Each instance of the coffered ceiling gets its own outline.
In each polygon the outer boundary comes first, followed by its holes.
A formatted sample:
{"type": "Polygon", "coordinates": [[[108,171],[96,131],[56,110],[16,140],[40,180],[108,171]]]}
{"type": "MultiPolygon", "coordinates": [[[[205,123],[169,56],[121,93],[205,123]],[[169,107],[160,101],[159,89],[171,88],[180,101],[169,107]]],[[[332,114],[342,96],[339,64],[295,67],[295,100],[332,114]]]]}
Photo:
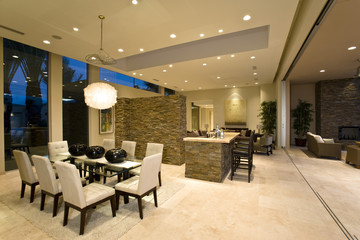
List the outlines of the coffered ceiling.
{"type": "Polygon", "coordinates": [[[103,49],[117,60],[117,64],[104,67],[179,91],[222,88],[236,86],[252,86],[256,81],[261,84],[273,82],[298,4],[299,0],[274,0],[270,1],[258,0],[251,1],[241,0],[139,0],[137,5],[133,5],[130,0],[112,0],[102,1],[94,0],[58,1],[40,0],[34,1],[12,0],[0,0],[0,36],[43,49],[61,55],[84,61],[87,54],[96,52],[100,47],[100,22],[98,15],[105,15],[103,49]],[[247,21],[242,20],[245,15],[250,15],[251,19],[247,21]],[[42,40],[49,40],[50,44],[44,44],[42,40]],[[176,38],[171,38],[170,34],[176,34],[176,38]],[[73,31],[76,26],[80,31],[73,31]],[[23,35],[10,30],[24,33],[23,35]],[[121,47],[124,51],[118,52],[121,47]],[[141,47],[144,51],[140,52],[141,47]]]}

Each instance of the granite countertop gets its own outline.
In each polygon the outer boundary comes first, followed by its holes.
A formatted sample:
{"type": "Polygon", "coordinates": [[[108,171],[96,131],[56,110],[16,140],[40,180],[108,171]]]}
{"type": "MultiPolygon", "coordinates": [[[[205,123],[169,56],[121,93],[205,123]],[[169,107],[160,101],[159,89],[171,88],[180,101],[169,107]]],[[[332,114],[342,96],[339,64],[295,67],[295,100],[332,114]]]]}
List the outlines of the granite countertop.
{"type": "Polygon", "coordinates": [[[225,137],[222,139],[211,138],[195,137],[189,137],[183,138],[184,141],[199,142],[219,143],[230,143],[235,137],[239,135],[239,133],[227,132],[225,132],[225,137]]]}

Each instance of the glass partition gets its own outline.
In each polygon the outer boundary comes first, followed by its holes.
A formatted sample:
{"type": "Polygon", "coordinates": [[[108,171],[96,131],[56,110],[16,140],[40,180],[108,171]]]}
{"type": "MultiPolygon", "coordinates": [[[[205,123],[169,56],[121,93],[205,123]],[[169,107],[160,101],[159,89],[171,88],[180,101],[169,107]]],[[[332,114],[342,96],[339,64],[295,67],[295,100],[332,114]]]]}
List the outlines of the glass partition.
{"type": "Polygon", "coordinates": [[[25,151],[32,154],[44,155],[48,155],[47,147],[48,139],[48,52],[30,46],[6,39],[3,40],[4,50],[4,106],[5,158],[5,171],[11,170],[17,167],[12,155],[12,150],[16,149],[25,151]]]}
{"type": "Polygon", "coordinates": [[[85,102],[83,89],[88,85],[88,81],[87,64],[83,62],[72,59],[71,58],[63,57],[63,139],[68,141],[69,146],[73,144],[78,143],[88,144],[89,140],[88,139],[88,108],[85,102]]]}

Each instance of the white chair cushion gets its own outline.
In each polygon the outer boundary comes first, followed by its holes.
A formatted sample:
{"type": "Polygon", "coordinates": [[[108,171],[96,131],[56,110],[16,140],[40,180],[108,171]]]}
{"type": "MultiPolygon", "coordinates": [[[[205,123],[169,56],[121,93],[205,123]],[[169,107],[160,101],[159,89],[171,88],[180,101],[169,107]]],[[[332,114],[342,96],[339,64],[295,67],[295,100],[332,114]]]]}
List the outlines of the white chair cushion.
{"type": "Polygon", "coordinates": [[[102,146],[104,147],[105,151],[107,151],[111,149],[115,148],[115,140],[113,139],[103,139],[103,144],[102,146]]]}
{"type": "Polygon", "coordinates": [[[86,203],[87,206],[106,198],[115,194],[115,190],[113,188],[100,184],[96,183],[92,183],[82,188],[83,189],[86,203]]]}
{"type": "Polygon", "coordinates": [[[68,153],[68,142],[66,141],[57,141],[55,142],[49,142],[48,144],[49,158],[51,159],[60,153],[68,153]]]}
{"type": "Polygon", "coordinates": [[[61,192],[61,188],[59,188],[59,183],[56,179],[56,175],[55,174],[52,166],[48,158],[37,155],[33,155],[32,158],[38,176],[41,189],[54,195],[60,192],[61,192]]]}
{"type": "Polygon", "coordinates": [[[138,175],[139,176],[141,171],[141,167],[137,167],[137,168],[132,169],[128,172],[133,175],[138,175]]]}
{"type": "Polygon", "coordinates": [[[335,143],[334,140],[335,139],[329,139],[323,138],[324,143],[335,143]]]}
{"type": "Polygon", "coordinates": [[[313,136],[318,143],[324,143],[324,142],[321,136],[317,135],[313,135],[313,136]]]}
{"type": "Polygon", "coordinates": [[[136,142],[132,141],[123,141],[122,144],[121,148],[126,151],[128,157],[134,157],[135,155],[136,142]]]}
{"type": "Polygon", "coordinates": [[[20,176],[22,180],[27,182],[31,184],[39,181],[36,175],[33,170],[30,160],[28,156],[25,152],[17,150],[13,150],[13,154],[20,173],[20,176]]]}
{"type": "Polygon", "coordinates": [[[139,181],[139,176],[134,176],[121,182],[116,184],[115,187],[116,190],[127,192],[134,194],[137,194],[138,187],[139,181]]]}

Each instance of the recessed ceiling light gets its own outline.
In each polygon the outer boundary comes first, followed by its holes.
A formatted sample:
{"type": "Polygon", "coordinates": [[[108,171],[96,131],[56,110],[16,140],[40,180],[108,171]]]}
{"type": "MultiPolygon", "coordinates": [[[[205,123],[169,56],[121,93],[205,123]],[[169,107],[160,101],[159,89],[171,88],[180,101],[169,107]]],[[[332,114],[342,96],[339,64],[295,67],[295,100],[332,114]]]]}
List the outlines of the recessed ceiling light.
{"type": "Polygon", "coordinates": [[[255,73],[254,71],[253,75],[257,75],[256,71],[255,73]]]}
{"type": "Polygon", "coordinates": [[[233,88],[237,87],[235,86],[234,84],[233,88]]]}
{"type": "Polygon", "coordinates": [[[204,63],[203,62],[203,66],[206,66],[208,64],[204,63]]]}
{"type": "Polygon", "coordinates": [[[247,21],[251,19],[251,16],[249,15],[245,15],[243,18],[244,21],[247,21]]]}
{"type": "Polygon", "coordinates": [[[142,52],[145,50],[142,48],[138,49],[142,52]]]}
{"type": "Polygon", "coordinates": [[[165,70],[164,68],[163,72],[167,72],[166,68],[165,70]]]}
{"type": "Polygon", "coordinates": [[[170,68],[174,66],[172,65],[171,63],[169,66],[170,68]]]}
{"type": "Polygon", "coordinates": [[[135,71],[134,73],[133,71],[133,75],[136,75],[135,71]]]}
{"type": "Polygon", "coordinates": [[[221,33],[223,32],[223,29],[219,29],[218,32],[221,33]]]}
{"type": "Polygon", "coordinates": [[[349,50],[354,50],[358,47],[354,46],[352,46],[347,49],[349,50]]]}
{"type": "Polygon", "coordinates": [[[167,85],[166,81],[164,84],[165,85],[167,85]]]}
{"type": "Polygon", "coordinates": [[[181,89],[181,91],[184,91],[184,89],[181,89]]]}
{"type": "Polygon", "coordinates": [[[201,90],[203,88],[201,87],[197,88],[201,90]]]}
{"type": "Polygon", "coordinates": [[[202,33],[201,32],[200,37],[204,37],[204,34],[202,33]]]}
{"type": "Polygon", "coordinates": [[[233,53],[231,56],[232,58],[236,56],[234,55],[233,53]]]}
{"type": "Polygon", "coordinates": [[[220,79],[222,77],[218,76],[217,75],[217,79],[220,79]]]}
{"type": "Polygon", "coordinates": [[[144,75],[140,73],[139,75],[142,76],[144,75]]]}
{"type": "Polygon", "coordinates": [[[50,41],[46,40],[44,40],[43,43],[48,44],[50,44],[50,41]]]}
{"type": "Polygon", "coordinates": [[[92,60],[96,60],[96,57],[91,57],[92,60]]]}
{"type": "Polygon", "coordinates": [[[17,55],[13,55],[12,57],[18,59],[19,57],[17,55]]]}
{"type": "Polygon", "coordinates": [[[138,1],[136,0],[132,0],[132,4],[135,5],[139,4],[138,3],[138,1]]]}
{"type": "Polygon", "coordinates": [[[124,52],[124,50],[120,48],[119,47],[118,52],[124,52]]]}
{"type": "Polygon", "coordinates": [[[217,57],[218,60],[222,58],[221,57],[217,57]]]}
{"type": "Polygon", "coordinates": [[[255,56],[252,56],[249,58],[254,59],[255,59],[255,56]]]}
{"type": "Polygon", "coordinates": [[[255,82],[255,85],[258,85],[258,82],[255,82]]]}
{"type": "Polygon", "coordinates": [[[77,31],[76,32],[80,30],[76,27],[73,27],[73,31],[77,31]]]}
{"type": "Polygon", "coordinates": [[[223,85],[226,87],[227,87],[227,85],[223,85]]]}
{"type": "Polygon", "coordinates": [[[176,38],[176,34],[171,34],[170,37],[172,38],[176,38]]]}
{"type": "Polygon", "coordinates": [[[320,70],[321,73],[325,72],[325,70],[320,70]]]}
{"type": "Polygon", "coordinates": [[[185,83],[189,82],[187,81],[189,80],[185,80],[185,83]]]}

